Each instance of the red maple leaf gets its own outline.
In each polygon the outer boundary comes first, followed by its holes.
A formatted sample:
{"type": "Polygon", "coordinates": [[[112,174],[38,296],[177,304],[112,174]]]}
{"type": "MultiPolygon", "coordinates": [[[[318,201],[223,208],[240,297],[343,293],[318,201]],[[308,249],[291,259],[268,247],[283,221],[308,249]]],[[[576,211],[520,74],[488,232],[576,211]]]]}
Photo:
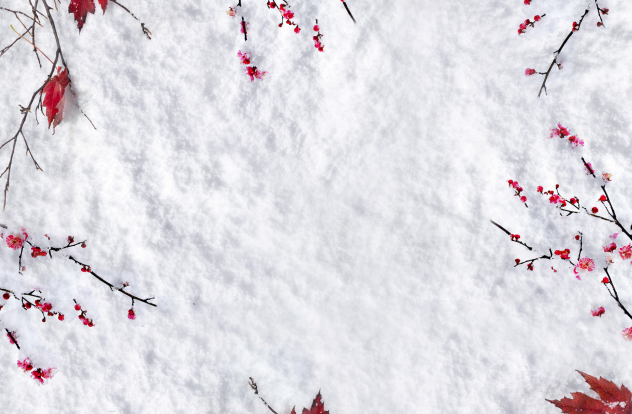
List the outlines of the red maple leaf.
{"type": "Polygon", "coordinates": [[[69,82],[67,67],[62,72],[60,67],[57,68],[58,75],[52,77],[48,83],[44,87],[42,91],[45,95],[42,105],[46,110],[46,116],[48,117],[49,125],[49,129],[52,122],[54,128],[63,120],[63,111],[65,103],[65,89],[69,82]]]}
{"type": "Polygon", "coordinates": [[[103,15],[105,12],[108,4],[108,0],[99,0],[99,4],[101,5],[103,11],[103,15]]]}
{"type": "Polygon", "coordinates": [[[547,400],[562,410],[563,413],[578,414],[632,414],[632,393],[623,384],[620,389],[614,383],[603,378],[597,378],[579,371],[578,371],[584,378],[592,390],[598,394],[601,400],[594,399],[581,392],[571,393],[572,398],[565,397],[560,400],[547,400]]]}
{"type": "MultiPolygon", "coordinates": [[[[320,390],[316,397],[313,401],[311,409],[309,410],[305,408],[303,409],[302,414],[329,414],[329,411],[325,411],[324,408],[324,404],[321,400],[322,397],[321,397],[320,390]]],[[[294,407],[291,413],[292,414],[296,414],[295,409],[294,407]]]]}
{"type": "MultiPolygon", "coordinates": [[[[88,12],[94,14],[95,8],[94,0],[71,0],[68,9],[69,13],[73,13],[78,26],[80,32],[86,20],[88,12]]],[[[105,8],[101,2],[101,4],[105,12],[105,8]]]]}

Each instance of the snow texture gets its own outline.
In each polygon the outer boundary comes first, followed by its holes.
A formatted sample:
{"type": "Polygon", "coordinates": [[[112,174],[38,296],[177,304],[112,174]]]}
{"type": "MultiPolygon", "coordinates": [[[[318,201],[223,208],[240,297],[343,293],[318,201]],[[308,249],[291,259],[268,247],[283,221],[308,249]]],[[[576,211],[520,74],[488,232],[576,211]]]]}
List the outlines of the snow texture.
{"type": "MultiPolygon", "coordinates": [[[[78,102],[97,127],[96,132],[68,98],[66,115],[54,134],[30,115],[24,131],[44,172],[36,171],[19,141],[7,205],[0,222],[27,229],[33,238],[53,235],[58,246],[69,234],[89,244],[76,254],[107,280],[131,282],[130,292],[156,297],[157,309],[136,303],[137,321],[126,319],[131,301],[81,272],[67,260],[29,259],[24,277],[17,276],[16,251],[0,248],[0,282],[43,288],[67,314],[66,321],[41,323],[35,315],[7,305],[0,313],[2,324],[30,324],[28,337],[40,356],[59,368],[51,383],[41,387],[16,367],[19,351],[1,337],[0,358],[2,412],[225,413],[268,413],[246,382],[253,376],[263,397],[281,414],[310,404],[319,389],[330,413],[557,413],[547,401],[588,389],[574,369],[632,386],[631,347],[620,335],[630,324],[600,284],[603,271],[578,281],[562,262],[536,263],[534,272],[512,267],[515,258],[528,259],[530,254],[489,222],[495,220],[543,253],[550,248],[576,252],[575,231],[584,233],[586,256],[597,258],[602,241],[617,228],[586,216],[561,219],[552,205],[534,192],[537,184],[579,196],[586,206],[596,205],[600,189],[585,175],[580,156],[614,177],[608,191],[624,224],[632,221],[630,51],[632,3],[619,0],[600,0],[611,11],[600,29],[593,9],[563,51],[563,70],[554,69],[548,81],[548,96],[536,97],[542,76],[524,77],[525,68],[546,71],[556,50],[590,1],[534,1],[527,7],[520,0],[454,1],[346,2],[359,23],[354,25],[339,1],[291,3],[301,34],[278,25],[278,12],[267,8],[264,1],[243,0],[235,20],[226,15],[230,2],[169,1],[160,2],[123,2],[154,32],[152,41],[145,39],[137,22],[115,5],[88,17],[80,35],[64,0],[54,15],[78,102]],[[560,140],[545,139],[559,121],[587,143],[576,150],[560,140]],[[268,73],[264,81],[251,83],[237,57],[238,50],[251,52],[254,65],[268,73]],[[96,320],[93,329],[83,326],[71,308],[76,297],[96,320]],[[523,20],[545,12],[547,16],[524,39],[515,32],[523,20]],[[506,179],[519,180],[529,200],[527,210],[506,186],[506,179]],[[311,27],[318,18],[325,53],[314,49],[311,27]],[[247,43],[239,31],[241,13],[250,24],[247,43]],[[605,306],[602,318],[591,317],[590,309],[605,306]]],[[[0,138],[11,138],[22,120],[17,104],[25,105],[50,69],[40,69],[29,45],[21,41],[0,59],[0,138]]],[[[632,303],[630,271],[621,266],[612,269],[622,300],[632,303]]],[[[0,10],[1,47],[14,40],[15,16],[0,10]]],[[[54,46],[49,26],[38,30],[38,46],[52,54],[54,46]]],[[[4,7],[29,11],[23,0],[5,0],[4,7]]],[[[9,153],[0,153],[2,169],[9,153]]]]}

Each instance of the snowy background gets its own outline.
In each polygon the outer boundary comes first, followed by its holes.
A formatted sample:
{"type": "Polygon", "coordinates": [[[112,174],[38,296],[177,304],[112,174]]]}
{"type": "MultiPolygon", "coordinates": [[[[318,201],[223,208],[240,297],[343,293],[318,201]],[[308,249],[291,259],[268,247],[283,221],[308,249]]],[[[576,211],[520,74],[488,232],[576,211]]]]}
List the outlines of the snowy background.
{"type": "MultiPolygon", "coordinates": [[[[309,407],[319,388],[330,413],[559,413],[547,401],[589,389],[575,369],[631,386],[630,346],[620,332],[631,325],[600,284],[603,271],[578,282],[563,262],[537,263],[533,272],[513,267],[513,259],[531,256],[490,223],[492,218],[541,251],[569,248],[576,256],[575,231],[584,232],[586,255],[597,261],[602,240],[617,229],[600,220],[577,217],[561,220],[554,207],[534,192],[538,184],[548,189],[559,183],[567,196],[578,195],[588,206],[597,204],[598,184],[585,175],[580,156],[614,177],[608,189],[623,223],[632,222],[630,52],[632,4],[619,0],[600,1],[611,10],[599,29],[593,3],[582,1],[486,1],[404,1],[395,3],[347,1],[359,24],[354,25],[339,1],[290,3],[303,32],[278,27],[278,14],[260,1],[243,0],[235,20],[226,15],[230,2],[123,2],[153,31],[153,41],[144,38],[137,22],[115,5],[89,16],[80,35],[64,0],[55,18],[78,102],[97,127],[96,132],[72,104],[54,135],[30,115],[24,132],[44,172],[36,172],[19,142],[6,211],[0,213],[0,223],[26,228],[36,241],[46,232],[58,246],[69,235],[88,240],[88,248],[74,253],[107,280],[131,282],[129,290],[141,296],[156,296],[157,309],[137,304],[138,321],[127,320],[130,301],[62,260],[27,259],[25,277],[17,276],[17,252],[0,248],[0,285],[40,287],[57,308],[66,310],[67,320],[41,323],[35,311],[23,312],[12,299],[0,313],[3,323],[22,318],[34,357],[59,368],[53,380],[41,387],[15,366],[19,351],[4,339],[0,351],[1,402],[17,411],[148,413],[268,413],[246,382],[253,376],[263,397],[281,414],[309,407]],[[547,97],[536,98],[542,76],[524,77],[526,67],[544,71],[587,3],[593,5],[580,32],[572,36],[561,57],[565,68],[551,72],[547,97]],[[587,142],[576,150],[560,140],[545,139],[559,121],[587,142]],[[251,83],[237,57],[237,51],[251,51],[253,63],[268,74],[263,82],[251,83]],[[95,328],[84,327],[71,310],[74,297],[95,317],[95,328]],[[519,23],[543,12],[548,15],[524,37],[516,35],[519,23]],[[508,179],[519,180],[529,198],[527,210],[506,185],[508,179]],[[326,52],[314,49],[311,27],[318,18],[326,52]],[[247,43],[238,31],[241,13],[251,23],[247,43]],[[602,319],[589,314],[598,305],[607,308],[602,319]]],[[[0,138],[11,138],[22,120],[17,105],[25,105],[50,69],[40,69],[29,45],[21,41],[0,59],[0,138]]],[[[630,271],[622,265],[611,270],[624,301],[632,301],[630,271]]],[[[0,47],[13,41],[13,14],[0,12],[0,47]]],[[[54,55],[49,26],[38,31],[38,46],[54,55]]],[[[1,0],[4,7],[29,11],[23,0],[1,0]]],[[[0,160],[3,169],[9,152],[2,150],[0,160]]]]}

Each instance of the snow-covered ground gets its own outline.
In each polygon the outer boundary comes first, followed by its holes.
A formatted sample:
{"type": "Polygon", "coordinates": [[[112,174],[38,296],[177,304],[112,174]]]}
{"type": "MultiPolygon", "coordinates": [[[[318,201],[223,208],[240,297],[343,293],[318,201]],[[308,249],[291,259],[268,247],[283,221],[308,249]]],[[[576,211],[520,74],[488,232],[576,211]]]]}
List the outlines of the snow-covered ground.
{"type": "MultiPolygon", "coordinates": [[[[137,321],[126,319],[130,301],[63,260],[29,259],[24,277],[17,276],[16,251],[0,248],[0,282],[43,288],[68,315],[66,321],[41,322],[9,300],[0,318],[30,316],[30,334],[41,346],[33,351],[59,368],[51,383],[40,387],[16,366],[19,351],[4,340],[0,349],[0,401],[4,412],[215,413],[269,412],[246,383],[252,375],[262,396],[281,414],[310,405],[319,388],[330,413],[559,413],[546,400],[588,389],[575,369],[631,386],[630,345],[621,338],[621,330],[631,325],[599,283],[603,272],[576,281],[570,267],[537,263],[533,272],[513,267],[514,258],[528,259],[530,254],[489,223],[492,218],[540,250],[578,248],[571,236],[582,230],[587,254],[597,257],[603,238],[617,229],[605,222],[585,217],[561,220],[553,206],[534,192],[538,184],[550,189],[557,183],[589,204],[601,194],[580,163],[582,155],[598,170],[614,173],[609,193],[624,224],[632,221],[630,51],[632,4],[619,0],[600,1],[611,10],[600,29],[594,9],[563,50],[563,71],[554,70],[548,82],[548,96],[536,98],[542,76],[524,77],[525,68],[545,71],[572,24],[583,12],[586,1],[466,1],[346,2],[359,23],[354,25],[339,1],[290,3],[303,32],[277,27],[279,15],[262,1],[243,0],[238,13],[251,23],[247,43],[239,32],[239,21],[225,14],[232,2],[124,2],[154,33],[151,42],[144,38],[137,22],[114,5],[89,17],[80,35],[64,0],[55,18],[78,102],[97,127],[96,131],[71,104],[55,135],[29,116],[25,133],[44,172],[36,172],[19,141],[6,211],[0,214],[0,223],[26,228],[33,238],[54,234],[59,245],[69,235],[88,240],[88,248],[75,253],[108,280],[131,282],[130,292],[156,297],[157,309],[137,304],[137,321]],[[559,121],[587,142],[576,150],[561,141],[545,139],[559,121]],[[238,50],[252,52],[253,63],[268,73],[264,81],[251,83],[237,57],[238,50]],[[73,297],[92,307],[96,327],[85,328],[71,311],[73,297]],[[524,185],[530,206],[526,209],[506,186],[509,178],[524,185]],[[543,12],[548,15],[524,37],[516,35],[519,23],[543,12]],[[326,52],[314,49],[311,27],[318,18],[326,52]],[[600,305],[607,313],[599,319],[589,313],[600,305]]],[[[13,137],[21,119],[18,104],[25,105],[50,68],[39,69],[29,45],[22,41],[0,59],[0,139],[13,137]]],[[[0,14],[0,47],[14,40],[15,16],[6,12],[0,14]]],[[[630,271],[621,266],[615,269],[620,296],[632,302],[630,271]]],[[[54,54],[48,26],[38,32],[40,48],[54,54]]],[[[3,0],[2,7],[27,11],[24,0],[3,0]]]]}

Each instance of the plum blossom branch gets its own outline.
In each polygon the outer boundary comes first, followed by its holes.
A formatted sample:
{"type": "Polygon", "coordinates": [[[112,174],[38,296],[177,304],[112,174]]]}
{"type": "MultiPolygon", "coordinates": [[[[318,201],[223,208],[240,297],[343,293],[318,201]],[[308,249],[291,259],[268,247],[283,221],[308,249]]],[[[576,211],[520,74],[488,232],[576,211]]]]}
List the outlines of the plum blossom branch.
{"type": "Polygon", "coordinates": [[[490,220],[492,224],[493,224],[508,235],[512,236],[511,237],[511,241],[520,244],[524,246],[529,250],[534,250],[529,246],[525,243],[518,240],[520,237],[519,235],[513,234],[497,223],[492,220],[490,220]]]}
{"type": "Polygon", "coordinates": [[[547,93],[546,87],[546,83],[553,67],[556,63],[558,65],[558,69],[561,69],[561,64],[557,62],[559,55],[566,44],[574,32],[578,31],[584,18],[589,12],[589,8],[587,8],[584,13],[580,18],[579,23],[575,22],[573,23],[573,27],[571,31],[567,36],[560,47],[554,53],[554,58],[549,67],[547,71],[543,73],[538,71],[539,74],[544,74],[545,76],[542,85],[538,94],[538,97],[540,97],[543,90],[547,93]]]}
{"type": "Polygon", "coordinates": [[[15,344],[19,351],[20,349],[20,347],[12,332],[10,332],[6,327],[5,330],[7,332],[7,336],[9,337],[13,344],[15,344]]]}
{"type": "Polygon", "coordinates": [[[117,287],[112,284],[99,276],[95,272],[91,270],[90,266],[86,264],[80,262],[73,257],[68,255],[68,259],[82,266],[86,273],[90,274],[100,281],[105,284],[113,291],[118,291],[129,297],[133,300],[141,302],[154,307],[158,306],[150,301],[155,298],[147,298],[143,299],[134,295],[129,293],[122,288],[117,287]]]}

